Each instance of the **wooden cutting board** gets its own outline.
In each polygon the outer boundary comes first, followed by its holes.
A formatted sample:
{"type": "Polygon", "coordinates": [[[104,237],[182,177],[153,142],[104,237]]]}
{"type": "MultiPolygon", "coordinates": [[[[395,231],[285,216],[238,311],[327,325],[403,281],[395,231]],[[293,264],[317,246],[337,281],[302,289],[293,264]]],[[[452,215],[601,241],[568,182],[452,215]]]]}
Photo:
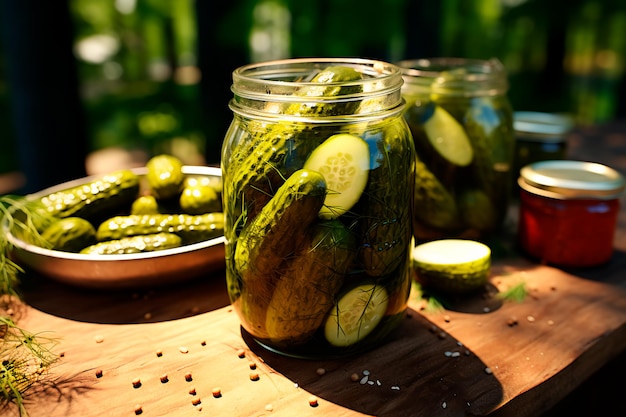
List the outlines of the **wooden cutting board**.
{"type": "MultiPolygon", "coordinates": [[[[413,294],[408,316],[387,343],[374,351],[344,360],[312,361],[286,358],[261,349],[241,333],[237,316],[228,304],[223,276],[210,276],[178,286],[138,291],[89,291],[66,286],[32,275],[25,284],[25,305],[16,311],[22,326],[34,332],[52,331],[49,335],[59,338],[55,351],[63,354],[41,385],[28,393],[27,409],[31,416],[134,416],[139,405],[143,416],[354,416],[451,416],[478,415],[535,416],[549,408],[605,363],[626,349],[626,291],[614,281],[626,281],[626,255],[618,253],[613,262],[605,267],[577,275],[518,259],[499,261],[493,266],[492,283],[500,292],[523,281],[530,293],[522,302],[481,299],[443,311],[423,310],[424,302],[413,294]],[[218,399],[211,394],[217,386],[222,392],[218,399]],[[316,407],[309,404],[312,395],[317,399],[316,407]],[[251,373],[258,373],[259,380],[251,380],[251,373]],[[135,379],[142,381],[139,387],[132,386],[135,379]]],[[[18,416],[14,407],[0,408],[5,416],[18,416]]]]}

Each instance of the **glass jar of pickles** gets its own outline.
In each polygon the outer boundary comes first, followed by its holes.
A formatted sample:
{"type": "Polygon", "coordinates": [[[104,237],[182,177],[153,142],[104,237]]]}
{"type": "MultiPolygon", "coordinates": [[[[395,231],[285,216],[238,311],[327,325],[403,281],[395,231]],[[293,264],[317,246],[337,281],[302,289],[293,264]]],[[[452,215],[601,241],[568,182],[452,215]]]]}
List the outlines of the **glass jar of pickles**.
{"type": "Polygon", "coordinates": [[[384,62],[361,59],[291,59],[247,65],[234,70],[230,107],[234,115],[222,148],[223,198],[225,215],[226,271],[229,295],[244,331],[265,348],[290,356],[319,358],[344,356],[376,346],[398,325],[406,307],[411,281],[410,269],[415,153],[411,135],[403,115],[404,101],[401,94],[402,74],[396,66],[384,62]]]}
{"type": "Polygon", "coordinates": [[[414,236],[418,242],[442,238],[486,239],[500,228],[506,216],[511,192],[514,148],[513,112],[507,96],[508,82],[504,68],[498,60],[487,61],[458,58],[433,58],[401,61],[397,64],[403,69],[404,84],[401,91],[407,102],[405,115],[414,139],[417,157],[414,202],[414,236]]]}

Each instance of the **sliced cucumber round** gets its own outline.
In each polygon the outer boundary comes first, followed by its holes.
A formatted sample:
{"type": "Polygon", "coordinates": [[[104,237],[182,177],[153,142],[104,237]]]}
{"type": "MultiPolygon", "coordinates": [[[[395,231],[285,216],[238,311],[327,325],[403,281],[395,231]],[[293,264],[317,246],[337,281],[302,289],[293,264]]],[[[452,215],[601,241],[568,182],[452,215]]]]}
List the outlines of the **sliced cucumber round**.
{"type": "Polygon", "coordinates": [[[417,245],[412,252],[412,265],[416,280],[426,287],[441,291],[452,293],[460,293],[474,291],[484,286],[487,282],[489,277],[491,264],[491,249],[486,245],[477,241],[458,239],[443,239],[417,245]]]}
{"type": "Polygon", "coordinates": [[[343,347],[350,346],[364,339],[380,323],[386,312],[389,300],[388,294],[385,288],[374,284],[363,284],[352,289],[343,295],[327,317],[325,325],[325,337],[332,346],[343,347]]]}
{"type": "Polygon", "coordinates": [[[446,160],[452,164],[459,166],[467,166],[473,161],[473,149],[469,139],[464,129],[458,121],[447,111],[439,105],[435,105],[431,115],[423,123],[424,130],[429,141],[436,151],[446,160]]]}
{"type": "Polygon", "coordinates": [[[320,211],[319,216],[325,219],[334,219],[348,211],[359,199],[367,183],[370,160],[370,153],[368,144],[360,137],[348,134],[338,134],[330,137],[315,149],[304,164],[304,168],[322,173],[326,181],[328,191],[325,200],[324,205],[320,211]]]}

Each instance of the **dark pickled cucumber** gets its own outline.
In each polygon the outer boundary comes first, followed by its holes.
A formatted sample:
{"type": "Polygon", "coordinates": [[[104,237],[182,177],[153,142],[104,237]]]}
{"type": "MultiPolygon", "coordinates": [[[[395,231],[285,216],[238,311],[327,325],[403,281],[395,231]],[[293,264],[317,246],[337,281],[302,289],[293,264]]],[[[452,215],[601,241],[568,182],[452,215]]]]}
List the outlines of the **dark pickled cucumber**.
{"type": "Polygon", "coordinates": [[[458,207],[454,197],[441,183],[422,161],[418,159],[416,162],[416,173],[414,199],[414,217],[421,223],[429,227],[437,228],[445,230],[454,230],[460,226],[460,216],[458,207]]]}
{"type": "Polygon", "coordinates": [[[128,254],[150,252],[180,247],[182,244],[182,239],[177,234],[161,232],[163,233],[150,234],[134,236],[97,243],[84,248],[79,252],[83,254],[110,255],[113,254],[128,254]]]}
{"type": "Polygon", "coordinates": [[[270,339],[277,345],[297,346],[307,342],[314,333],[319,329],[332,306],[356,253],[356,240],[349,230],[338,220],[321,221],[313,226],[308,243],[291,259],[278,280],[267,310],[266,328],[270,339]]]}
{"type": "Polygon", "coordinates": [[[499,103],[483,98],[476,98],[471,101],[465,117],[465,125],[475,153],[475,159],[471,166],[474,181],[473,188],[480,190],[490,201],[492,218],[481,221],[484,225],[478,230],[487,232],[491,231],[501,223],[506,213],[504,209],[508,204],[508,200],[510,193],[514,144],[511,111],[508,107],[502,108],[507,103],[499,103]],[[499,210],[495,208],[504,208],[499,210]]]}
{"type": "Polygon", "coordinates": [[[411,191],[414,187],[414,179],[415,153],[413,144],[403,128],[403,123],[386,124],[382,129],[382,135],[377,135],[372,139],[376,141],[376,152],[373,158],[373,166],[369,174],[369,179],[360,202],[363,208],[368,214],[360,220],[363,237],[358,256],[369,276],[381,276],[391,272],[405,259],[403,255],[410,243],[412,235],[412,210],[413,204],[411,191]]]}
{"type": "Polygon", "coordinates": [[[227,256],[233,256],[235,271],[229,274],[229,294],[233,303],[238,304],[252,329],[247,329],[260,337],[268,337],[266,329],[266,311],[271,298],[281,264],[299,248],[309,225],[315,221],[325,198],[326,186],[322,175],[313,171],[299,170],[290,176],[261,211],[243,230],[235,245],[234,252],[231,245],[227,245],[227,256]]]}
{"type": "Polygon", "coordinates": [[[88,221],[79,217],[68,217],[56,221],[46,228],[41,235],[44,240],[49,244],[50,249],[69,252],[78,252],[84,248],[96,242],[96,231],[93,225],[88,221]]]}
{"type": "Polygon", "coordinates": [[[477,189],[467,189],[459,197],[459,205],[464,224],[469,229],[481,232],[491,231],[495,229],[499,220],[499,216],[493,203],[489,195],[484,191],[477,189]]]}
{"type": "Polygon", "coordinates": [[[288,178],[253,221],[244,228],[237,241],[234,257],[238,273],[244,277],[251,276],[265,277],[271,274],[294,249],[294,242],[311,223],[315,220],[324,200],[326,193],[326,184],[322,175],[314,171],[302,169],[297,171],[288,178]]]}
{"type": "Polygon", "coordinates": [[[171,155],[162,154],[153,157],[146,163],[147,171],[146,178],[152,192],[157,199],[168,199],[176,197],[180,194],[184,186],[185,178],[183,171],[183,164],[179,159],[171,155]]]}
{"type": "Polygon", "coordinates": [[[49,215],[60,218],[73,217],[81,217],[89,220],[101,218],[112,211],[128,206],[136,197],[139,190],[139,177],[130,170],[121,170],[102,176],[86,184],[52,193],[34,201],[32,205],[42,207],[49,215]]]}
{"type": "Polygon", "coordinates": [[[165,232],[177,234],[182,238],[183,244],[189,244],[211,239],[222,236],[224,232],[224,216],[221,212],[198,215],[180,214],[153,214],[118,216],[111,218],[100,224],[96,234],[98,241],[104,241],[118,239],[131,236],[165,232]]]}

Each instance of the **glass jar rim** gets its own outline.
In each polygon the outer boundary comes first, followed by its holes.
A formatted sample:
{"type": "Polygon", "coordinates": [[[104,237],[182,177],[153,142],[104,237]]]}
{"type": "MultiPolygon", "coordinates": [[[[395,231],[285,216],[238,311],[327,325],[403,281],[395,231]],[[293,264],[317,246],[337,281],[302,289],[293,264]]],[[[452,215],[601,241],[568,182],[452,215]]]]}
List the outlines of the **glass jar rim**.
{"type": "Polygon", "coordinates": [[[509,87],[506,70],[503,64],[496,57],[488,60],[456,57],[434,57],[432,58],[406,59],[395,63],[402,71],[405,84],[409,88],[413,88],[435,92],[439,94],[456,96],[499,95],[505,93],[509,87]]]}
{"type": "Polygon", "coordinates": [[[387,112],[398,112],[403,109],[405,103],[401,93],[403,81],[401,69],[395,65],[384,61],[362,58],[291,58],[286,59],[247,64],[236,69],[232,72],[233,82],[230,88],[234,96],[229,106],[237,114],[253,114],[257,117],[274,117],[280,114],[282,118],[286,117],[297,120],[355,118],[361,119],[387,112]],[[286,115],[281,112],[285,105],[299,103],[308,106],[313,104],[322,105],[349,102],[361,103],[358,114],[346,112],[330,116],[318,117],[314,114],[302,115],[286,115]],[[347,81],[316,82],[312,81],[314,76],[325,69],[334,66],[341,66],[353,68],[362,75],[360,79],[347,81]],[[324,92],[326,88],[334,89],[334,94],[329,95],[324,92]]]}

